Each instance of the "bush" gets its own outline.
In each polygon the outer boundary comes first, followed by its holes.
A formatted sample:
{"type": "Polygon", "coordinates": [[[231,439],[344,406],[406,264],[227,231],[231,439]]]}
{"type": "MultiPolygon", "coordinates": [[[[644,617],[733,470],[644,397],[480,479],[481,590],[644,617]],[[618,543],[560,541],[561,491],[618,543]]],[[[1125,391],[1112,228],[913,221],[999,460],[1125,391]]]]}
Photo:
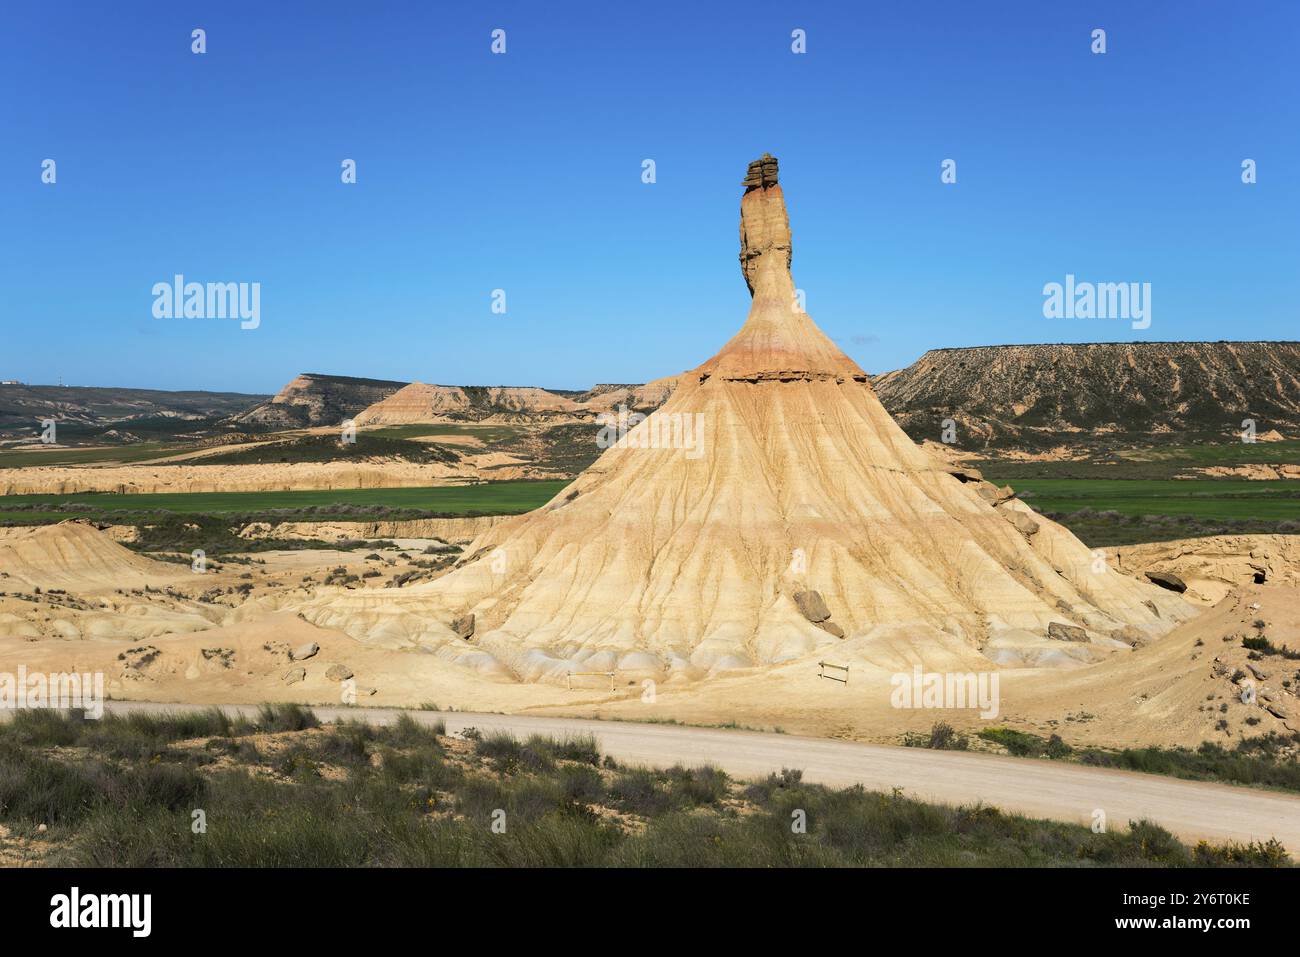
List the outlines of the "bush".
{"type": "Polygon", "coordinates": [[[933,725],[928,735],[914,732],[910,732],[904,735],[903,744],[908,747],[921,747],[940,750],[967,750],[970,742],[966,736],[958,733],[947,722],[938,722],[933,725]]]}
{"type": "Polygon", "coordinates": [[[6,748],[0,755],[0,819],[23,821],[34,825],[45,824],[52,826],[81,821],[90,814],[102,799],[102,785],[105,772],[99,764],[68,765],[6,748]]]}
{"type": "Polygon", "coordinates": [[[382,728],[379,736],[387,743],[395,747],[413,748],[418,747],[429,747],[443,750],[437,738],[446,734],[445,721],[438,720],[428,724],[421,723],[408,713],[402,713],[393,724],[382,728]]]}
{"type": "Polygon", "coordinates": [[[654,816],[677,810],[710,805],[718,805],[727,792],[728,777],[721,770],[710,767],[698,767],[691,770],[679,765],[665,771],[659,771],[643,768],[628,769],[619,773],[609,787],[609,796],[619,809],[644,816],[654,816]]]}
{"type": "Polygon", "coordinates": [[[84,713],[80,711],[65,713],[52,709],[22,709],[14,712],[8,722],[0,724],[0,736],[27,745],[39,747],[69,746],[78,743],[84,728],[84,713]]]}
{"type": "Polygon", "coordinates": [[[1066,757],[1073,751],[1056,733],[1045,739],[1040,736],[1003,727],[985,729],[979,732],[980,738],[1002,746],[1012,755],[1026,757],[1037,757],[1044,756],[1055,759],[1066,757]]]}
{"type": "Polygon", "coordinates": [[[320,726],[320,721],[311,709],[292,703],[267,703],[260,707],[256,724],[258,729],[266,733],[296,732],[320,726]]]}
{"type": "Polygon", "coordinates": [[[330,763],[356,764],[367,760],[368,746],[379,737],[374,727],[366,723],[349,721],[339,723],[315,742],[314,754],[319,760],[330,763]]]}
{"type": "Polygon", "coordinates": [[[1261,635],[1243,637],[1242,646],[1249,650],[1272,656],[1279,656],[1287,660],[1300,660],[1300,651],[1295,651],[1286,646],[1276,646],[1266,637],[1261,635]]]}
{"type": "Polygon", "coordinates": [[[1279,867],[1287,865],[1290,861],[1288,853],[1281,843],[1274,838],[1264,842],[1252,841],[1244,845],[1236,842],[1230,842],[1216,846],[1203,841],[1196,846],[1194,853],[1196,862],[1203,866],[1228,866],[1279,867]]]}

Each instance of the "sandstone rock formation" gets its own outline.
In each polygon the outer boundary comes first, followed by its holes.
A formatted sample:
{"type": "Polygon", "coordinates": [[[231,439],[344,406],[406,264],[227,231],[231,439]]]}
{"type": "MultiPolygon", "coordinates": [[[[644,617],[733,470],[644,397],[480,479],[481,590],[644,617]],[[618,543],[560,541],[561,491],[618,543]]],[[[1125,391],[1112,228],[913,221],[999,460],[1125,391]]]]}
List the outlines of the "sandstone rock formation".
{"type": "Polygon", "coordinates": [[[571,417],[587,410],[577,402],[564,396],[536,387],[468,387],[433,385],[417,382],[409,385],[362,411],[355,419],[359,426],[389,425],[446,421],[504,421],[517,422],[538,421],[557,416],[571,417]]]}
{"type": "Polygon", "coordinates": [[[25,529],[17,534],[0,539],[0,591],[13,590],[17,586],[28,588],[81,590],[103,588],[123,589],[158,586],[184,579],[190,574],[188,566],[173,565],[143,557],[118,544],[89,524],[78,521],[66,521],[58,524],[25,529]]]}
{"type": "Polygon", "coordinates": [[[142,640],[162,635],[202,631],[213,627],[213,610],[199,603],[173,598],[173,588],[196,580],[190,566],[152,560],[125,548],[87,522],[69,521],[55,525],[7,530],[0,538],[0,640],[11,638],[26,641],[51,638],[73,641],[104,639],[142,640]]]}
{"type": "Polygon", "coordinates": [[[575,668],[692,677],[792,660],[839,640],[807,618],[794,595],[817,592],[845,637],[843,653],[864,653],[886,634],[912,648],[949,648],[969,656],[994,645],[1003,661],[1025,661],[1017,648],[1028,643],[1047,658],[1082,663],[1130,645],[1108,636],[1120,632],[1155,637],[1195,613],[1180,597],[1110,570],[1067,530],[1039,516],[1030,536],[1000,511],[1025,507],[1003,491],[959,475],[915,445],[883,409],[864,372],[799,309],[790,270],[793,243],[775,164],[764,159],[741,201],[741,268],[754,297],[747,321],[714,357],[681,377],[670,399],[544,507],[494,526],[477,539],[455,571],[435,581],[381,594],[322,592],[299,609],[309,621],[392,647],[421,646],[480,671],[528,680],[557,680],[575,668]],[[1064,645],[1047,637],[1052,622],[1088,630],[1095,642],[1064,645]],[[445,623],[472,612],[477,628],[471,645],[445,623]]]}
{"type": "Polygon", "coordinates": [[[679,380],[680,376],[669,376],[638,385],[624,385],[602,384],[575,398],[577,403],[587,409],[597,413],[617,411],[621,406],[631,412],[646,413],[660,407],[671,394],[679,380]]]}
{"type": "Polygon", "coordinates": [[[1300,535],[1230,535],[1113,547],[1107,550],[1111,563],[1120,570],[1145,580],[1151,574],[1175,575],[1186,586],[1184,597],[1196,604],[1213,604],[1222,600],[1235,589],[1253,585],[1271,584],[1300,585],[1300,535]]]}

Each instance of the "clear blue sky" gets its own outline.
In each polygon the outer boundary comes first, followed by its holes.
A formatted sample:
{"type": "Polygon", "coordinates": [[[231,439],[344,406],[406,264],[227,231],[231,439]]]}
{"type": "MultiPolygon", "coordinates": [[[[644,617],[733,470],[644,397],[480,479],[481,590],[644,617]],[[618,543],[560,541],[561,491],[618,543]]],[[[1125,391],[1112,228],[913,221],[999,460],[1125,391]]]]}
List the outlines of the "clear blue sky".
{"type": "Polygon", "coordinates": [[[271,392],[301,370],[447,383],[585,388],[597,381],[638,381],[687,369],[709,357],[743,321],[749,301],[737,264],[739,183],[747,162],[767,150],[778,156],[793,224],[795,277],[814,319],[869,372],[905,366],[928,348],[1005,342],[1297,338],[1300,291],[1300,4],[1289,2],[764,3],[102,2],[5,4],[0,40],[0,376],[29,382],[271,392]],[[178,272],[193,280],[261,282],[262,322],[255,332],[218,320],[154,320],[150,287],[178,272]],[[1041,287],[1069,273],[1086,280],[1151,282],[1153,325],[1143,333],[1118,320],[1044,319],[1041,287]],[[1258,185],[1240,184],[1242,159],[1258,161],[1258,185]],[[357,160],[359,184],[340,183],[342,159],[357,160]],[[1091,54],[1089,32],[1106,28],[1108,53],[1091,54]],[[207,54],[190,53],[192,28],[207,29],[207,54]],[[507,54],[490,54],[490,31],[507,30],[507,54]],[[944,158],[958,161],[957,185],[939,183],[944,158]],[[57,185],[39,182],[43,159],[57,160],[57,185]],[[492,289],[506,289],[508,314],[490,312],[492,289]],[[790,52],[792,29],[807,30],[807,54],[790,52]],[[657,161],[657,184],[640,182],[644,158],[657,161]]]}

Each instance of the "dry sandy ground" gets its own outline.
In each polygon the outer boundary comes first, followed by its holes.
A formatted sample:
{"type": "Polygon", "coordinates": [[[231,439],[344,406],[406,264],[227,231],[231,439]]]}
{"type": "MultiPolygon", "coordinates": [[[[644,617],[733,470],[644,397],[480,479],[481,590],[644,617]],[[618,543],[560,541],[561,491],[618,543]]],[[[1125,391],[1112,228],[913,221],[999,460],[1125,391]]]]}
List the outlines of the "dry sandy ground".
{"type": "Polygon", "coordinates": [[[1203,476],[1218,478],[1223,477],[1240,478],[1250,480],[1300,479],[1300,465],[1290,464],[1252,464],[1243,466],[1215,466],[1197,469],[1190,474],[1177,476],[1181,478],[1198,478],[1203,476]]]}
{"type": "Polygon", "coordinates": [[[169,464],[91,467],[36,466],[16,469],[0,469],[0,495],[45,494],[66,494],[100,492],[120,494],[275,491],[423,487],[458,484],[487,477],[495,480],[556,477],[554,471],[537,468],[501,453],[471,454],[453,465],[376,460],[359,464],[345,462],[238,465],[169,464]]]}
{"type": "MultiPolygon", "coordinates": [[[[36,537],[7,536],[0,544],[0,671],[103,671],[112,699],[251,704],[269,700],[413,707],[431,703],[443,708],[740,726],[867,742],[896,743],[904,731],[926,731],[939,719],[972,731],[995,724],[1060,735],[1069,743],[1102,745],[1226,743],[1272,730],[1300,730],[1300,663],[1273,656],[1250,658],[1241,638],[1262,633],[1276,644],[1300,649],[1300,589],[1289,584],[1239,585],[1213,607],[1151,643],[1112,651],[1096,663],[1065,668],[999,667],[973,648],[956,649],[903,631],[847,641],[774,667],[744,669],[699,681],[680,676],[647,684],[639,674],[618,673],[613,691],[604,675],[529,683],[466,668],[427,650],[384,647],[302,619],[292,607],[330,594],[387,597],[386,581],[417,569],[427,540],[400,541],[398,550],[258,552],[252,565],[228,562],[218,571],[196,576],[187,566],[153,561],[116,544],[89,526],[69,523],[36,537]],[[995,675],[1000,683],[996,715],[967,708],[895,707],[893,676],[914,670],[995,675]],[[322,589],[322,581],[337,567],[359,578],[346,588],[322,589]],[[820,677],[822,661],[849,665],[847,684],[820,677]],[[290,661],[289,650],[315,642],[321,650],[306,660],[290,661]],[[351,685],[326,675],[335,664],[353,673],[351,685]]],[[[1210,557],[1237,546],[1209,539],[1198,547],[1210,557]]]]}
{"type": "Polygon", "coordinates": [[[436,539],[457,543],[468,543],[484,531],[505,520],[508,516],[476,516],[466,517],[367,522],[283,522],[273,525],[263,522],[252,523],[239,531],[241,537],[251,539],[307,539],[334,542],[364,539],[436,539]]]}

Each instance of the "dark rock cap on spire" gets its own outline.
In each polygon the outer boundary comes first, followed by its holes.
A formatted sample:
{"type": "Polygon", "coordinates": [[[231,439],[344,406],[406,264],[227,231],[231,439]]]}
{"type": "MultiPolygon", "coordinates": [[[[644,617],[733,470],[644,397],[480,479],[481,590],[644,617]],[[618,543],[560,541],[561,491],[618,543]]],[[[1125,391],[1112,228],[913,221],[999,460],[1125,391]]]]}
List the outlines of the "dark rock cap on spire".
{"type": "Polygon", "coordinates": [[[778,160],[769,153],[764,153],[761,158],[749,163],[747,173],[742,183],[747,192],[754,189],[776,185],[778,181],[778,160]]]}

